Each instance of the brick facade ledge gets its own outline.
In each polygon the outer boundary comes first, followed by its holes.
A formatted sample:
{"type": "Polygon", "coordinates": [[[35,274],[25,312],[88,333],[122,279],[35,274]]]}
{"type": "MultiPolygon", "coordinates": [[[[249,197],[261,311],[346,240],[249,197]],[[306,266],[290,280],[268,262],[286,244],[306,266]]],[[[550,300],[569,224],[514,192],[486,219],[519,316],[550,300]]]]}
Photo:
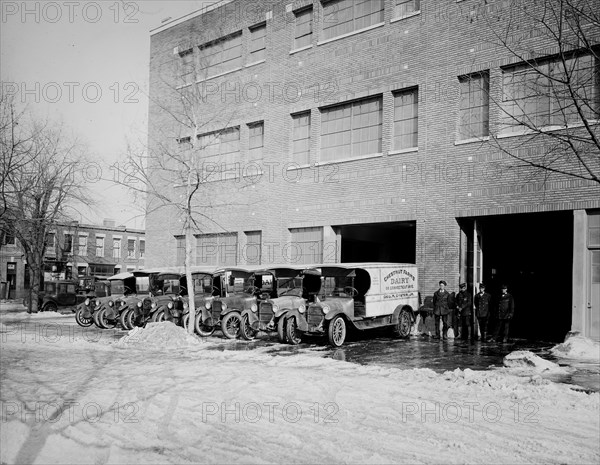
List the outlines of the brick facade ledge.
{"type": "Polygon", "coordinates": [[[533,213],[555,211],[593,209],[600,208],[600,200],[588,200],[586,201],[562,202],[555,202],[543,204],[536,204],[513,206],[459,210],[456,211],[456,217],[472,217],[498,215],[526,213],[533,213]]]}

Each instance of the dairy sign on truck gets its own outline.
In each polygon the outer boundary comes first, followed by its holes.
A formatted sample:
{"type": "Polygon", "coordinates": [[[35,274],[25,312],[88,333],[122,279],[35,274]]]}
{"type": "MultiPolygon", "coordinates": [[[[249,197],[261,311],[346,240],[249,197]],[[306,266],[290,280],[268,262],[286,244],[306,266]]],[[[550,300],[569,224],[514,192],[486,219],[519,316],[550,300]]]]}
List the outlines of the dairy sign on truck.
{"type": "Polygon", "coordinates": [[[359,330],[385,327],[389,327],[395,336],[404,337],[409,335],[419,303],[418,276],[417,266],[413,264],[393,263],[341,263],[316,265],[321,271],[322,286],[317,298],[308,304],[306,311],[296,314],[290,313],[286,326],[288,341],[298,344],[304,335],[326,335],[333,346],[341,346],[345,339],[348,324],[359,330]]]}
{"type": "Polygon", "coordinates": [[[408,264],[399,264],[393,267],[383,266],[380,268],[375,266],[366,268],[371,278],[371,285],[369,290],[366,294],[366,315],[370,316],[383,315],[393,312],[397,306],[402,304],[410,306],[414,310],[418,309],[419,304],[418,301],[419,296],[418,285],[418,271],[416,265],[408,264]]]}

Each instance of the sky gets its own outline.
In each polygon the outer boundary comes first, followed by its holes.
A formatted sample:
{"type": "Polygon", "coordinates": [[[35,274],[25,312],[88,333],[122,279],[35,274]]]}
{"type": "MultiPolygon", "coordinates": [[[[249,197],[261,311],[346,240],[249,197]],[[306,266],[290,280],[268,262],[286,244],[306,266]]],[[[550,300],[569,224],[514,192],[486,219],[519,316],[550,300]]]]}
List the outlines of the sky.
{"type": "Polygon", "coordinates": [[[133,196],[126,188],[117,186],[109,180],[117,178],[116,163],[122,163],[127,140],[146,141],[147,123],[150,30],[158,26],[167,18],[175,19],[214,3],[213,0],[166,1],[140,1],[124,2],[119,0],[91,1],[12,1],[0,0],[0,76],[3,92],[15,94],[18,102],[38,117],[58,122],[84,142],[93,161],[86,171],[85,177],[89,182],[98,205],[91,211],[81,210],[81,218],[74,218],[83,223],[101,224],[104,218],[110,218],[121,224],[134,228],[144,228],[143,210],[133,202],[133,196]]]}

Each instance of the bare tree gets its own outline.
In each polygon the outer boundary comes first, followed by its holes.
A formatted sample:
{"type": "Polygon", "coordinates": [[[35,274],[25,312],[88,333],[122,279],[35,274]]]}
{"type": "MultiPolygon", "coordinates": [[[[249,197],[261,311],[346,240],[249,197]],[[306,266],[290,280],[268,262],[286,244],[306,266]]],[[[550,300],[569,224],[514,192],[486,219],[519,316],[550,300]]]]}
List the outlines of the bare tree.
{"type": "Polygon", "coordinates": [[[16,237],[24,251],[31,275],[31,284],[29,296],[29,312],[37,312],[38,296],[41,286],[45,254],[48,244],[49,233],[57,223],[68,222],[74,215],[74,205],[84,203],[92,204],[87,189],[80,176],[83,172],[85,157],[83,148],[79,142],[66,134],[63,128],[50,125],[46,122],[30,121],[23,112],[17,111],[11,99],[4,99],[2,103],[2,123],[0,134],[3,161],[2,176],[3,183],[2,196],[3,207],[0,225],[4,233],[16,237]]]}
{"type": "Polygon", "coordinates": [[[600,184],[600,34],[600,8],[596,0],[515,0],[508,2],[490,2],[481,6],[480,15],[470,15],[470,22],[479,16],[487,23],[482,41],[491,43],[503,53],[509,52],[510,62],[502,68],[502,91],[489,90],[490,107],[500,108],[499,131],[490,131],[490,138],[499,150],[513,158],[521,165],[548,176],[553,173],[600,184]],[[526,150],[536,144],[539,150],[526,150]],[[521,135],[517,138],[506,138],[511,135],[521,135]]]}
{"type": "MultiPolygon", "coordinates": [[[[215,192],[232,188],[231,182],[226,186],[219,182],[207,184],[227,171],[227,162],[239,164],[239,160],[225,160],[221,157],[223,149],[236,134],[239,142],[239,128],[231,127],[231,122],[237,112],[235,106],[219,104],[215,106],[208,101],[206,94],[206,85],[215,69],[211,68],[214,51],[202,53],[202,47],[196,46],[203,40],[196,36],[177,47],[171,65],[162,69],[159,98],[151,98],[151,111],[162,124],[151,127],[147,145],[142,143],[129,145],[117,182],[130,188],[133,192],[146,200],[146,215],[160,209],[171,209],[181,224],[181,232],[185,239],[185,257],[184,264],[189,293],[188,332],[193,335],[196,310],[193,295],[192,267],[194,263],[193,250],[195,234],[214,228],[226,231],[210,214],[211,209],[233,205],[231,201],[227,205],[214,203],[215,192]]],[[[220,43],[212,43],[211,47],[220,47],[220,43]]],[[[244,189],[244,185],[239,185],[234,189],[244,189]]]]}

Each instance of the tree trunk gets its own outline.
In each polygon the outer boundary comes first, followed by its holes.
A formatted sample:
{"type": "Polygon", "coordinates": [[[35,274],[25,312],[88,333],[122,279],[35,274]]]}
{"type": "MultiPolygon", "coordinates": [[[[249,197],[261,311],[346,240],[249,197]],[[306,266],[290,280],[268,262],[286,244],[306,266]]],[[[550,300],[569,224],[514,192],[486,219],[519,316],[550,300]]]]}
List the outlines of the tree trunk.
{"type": "Polygon", "coordinates": [[[42,283],[41,274],[42,276],[40,262],[39,263],[33,258],[33,254],[32,256],[27,258],[30,268],[31,285],[29,291],[28,313],[38,313],[39,310],[38,305],[38,301],[40,293],[42,283]]]}
{"type": "MultiPolygon", "coordinates": [[[[194,326],[196,314],[195,303],[194,299],[195,293],[191,269],[192,265],[193,239],[192,222],[191,207],[189,203],[185,211],[186,215],[185,222],[185,269],[188,292],[189,311],[188,330],[189,334],[194,335],[194,326]]],[[[189,202],[192,191],[191,178],[191,173],[188,174],[187,193],[187,198],[189,202]]]]}

